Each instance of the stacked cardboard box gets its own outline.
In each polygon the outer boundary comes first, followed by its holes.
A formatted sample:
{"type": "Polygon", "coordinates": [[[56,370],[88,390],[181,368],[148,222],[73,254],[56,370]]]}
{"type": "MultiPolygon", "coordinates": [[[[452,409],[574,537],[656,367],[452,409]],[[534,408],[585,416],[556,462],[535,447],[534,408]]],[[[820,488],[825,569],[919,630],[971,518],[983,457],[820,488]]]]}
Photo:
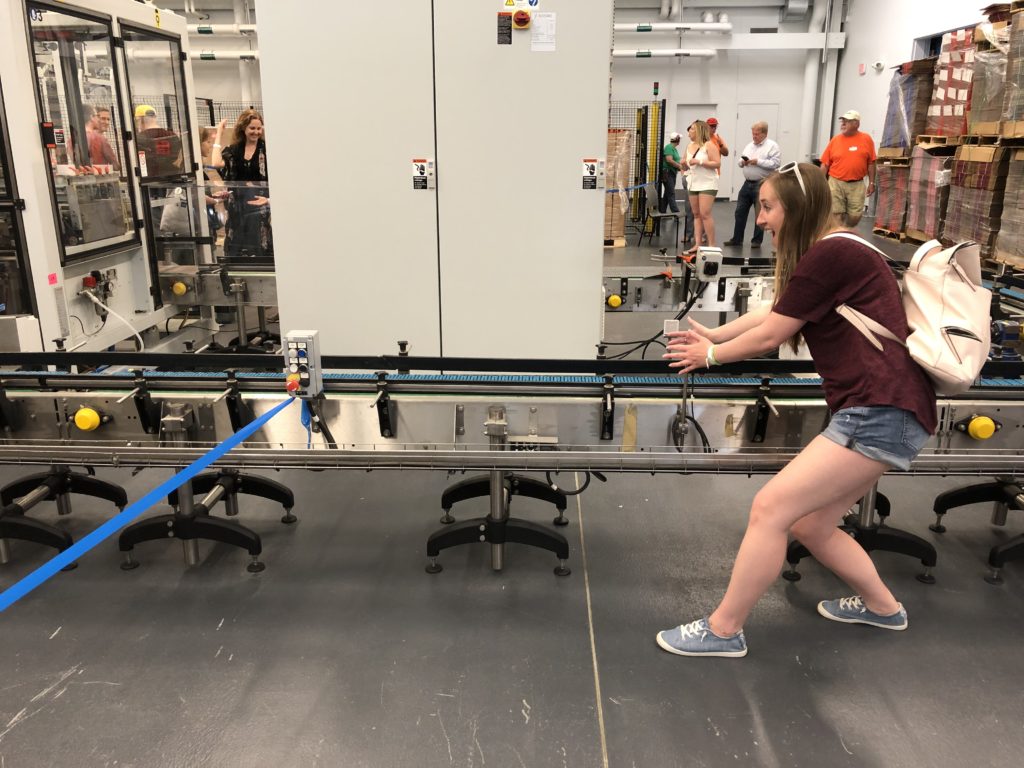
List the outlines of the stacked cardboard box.
{"type": "Polygon", "coordinates": [[[997,237],[994,256],[997,260],[1024,268],[1024,150],[1013,150],[1009,162],[1003,201],[1003,213],[999,233],[997,237]]]}
{"type": "Polygon", "coordinates": [[[967,116],[970,109],[974,58],[973,27],[943,34],[939,58],[936,63],[934,84],[925,133],[929,135],[958,136],[967,133],[967,116]]]}
{"type": "Polygon", "coordinates": [[[1005,83],[1007,64],[1007,55],[998,49],[992,50],[979,50],[975,52],[973,86],[971,96],[971,108],[969,120],[969,133],[977,135],[998,135],[1005,96],[1005,83]]]}
{"type": "Polygon", "coordinates": [[[922,242],[939,236],[946,212],[950,180],[950,172],[953,162],[953,156],[933,156],[918,145],[913,151],[911,160],[906,221],[906,235],[922,242]]]}
{"type": "Polygon", "coordinates": [[[619,191],[605,194],[604,237],[607,242],[625,238],[625,214],[629,209],[629,193],[625,191],[631,186],[630,174],[633,151],[633,131],[626,129],[608,129],[606,164],[606,188],[619,191]]]}
{"type": "Polygon", "coordinates": [[[1024,13],[1014,13],[1010,27],[1007,60],[1003,122],[1001,128],[1002,135],[1009,137],[1024,137],[1024,13]]]}
{"type": "Polygon", "coordinates": [[[916,136],[925,133],[928,109],[930,104],[936,58],[931,58],[904,63],[897,68],[890,83],[888,105],[880,146],[879,156],[908,156],[916,141],[916,136]]]}
{"type": "Polygon", "coordinates": [[[992,255],[1003,209],[1003,199],[1009,163],[1009,149],[997,146],[960,146],[957,151],[951,177],[950,191],[943,231],[943,239],[954,242],[971,240],[980,243],[983,256],[987,257],[992,255]]]}
{"type": "Polygon", "coordinates": [[[910,177],[910,166],[906,160],[888,161],[882,157],[877,164],[876,173],[877,201],[875,227],[893,233],[904,233],[910,177]]]}

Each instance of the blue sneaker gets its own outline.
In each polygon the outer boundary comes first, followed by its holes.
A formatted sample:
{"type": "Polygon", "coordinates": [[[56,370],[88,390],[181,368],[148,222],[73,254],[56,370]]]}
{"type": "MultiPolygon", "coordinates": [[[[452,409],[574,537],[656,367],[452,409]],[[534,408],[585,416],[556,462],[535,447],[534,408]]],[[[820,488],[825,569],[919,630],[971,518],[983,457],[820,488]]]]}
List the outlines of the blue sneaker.
{"type": "Polygon", "coordinates": [[[720,637],[710,630],[707,618],[703,618],[681,626],[659,632],[656,637],[657,644],[664,650],[674,654],[686,656],[741,657],[747,655],[747,645],[742,631],[731,637],[720,637]]]}
{"type": "Polygon", "coordinates": [[[887,629],[900,631],[906,629],[908,625],[907,613],[901,603],[898,612],[890,615],[881,615],[873,612],[865,606],[860,595],[832,600],[821,601],[818,605],[818,613],[831,620],[847,623],[859,623],[887,629]]]}

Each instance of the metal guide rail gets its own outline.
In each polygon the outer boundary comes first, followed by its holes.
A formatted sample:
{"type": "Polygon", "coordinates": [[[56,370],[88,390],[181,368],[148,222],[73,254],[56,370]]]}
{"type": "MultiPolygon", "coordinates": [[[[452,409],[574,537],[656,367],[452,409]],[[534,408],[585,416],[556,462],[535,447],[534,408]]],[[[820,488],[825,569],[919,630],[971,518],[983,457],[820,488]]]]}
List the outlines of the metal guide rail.
{"type": "MultiPolygon", "coordinates": [[[[818,379],[790,375],[812,371],[808,362],[757,360],[716,369],[714,376],[666,376],[664,364],[650,361],[529,361],[399,357],[323,358],[324,368],[348,371],[324,375],[325,394],[316,408],[326,429],[310,428],[298,418],[299,408],[272,420],[217,464],[224,467],[339,469],[477,469],[513,471],[601,471],[753,474],[776,471],[821,431],[829,417],[818,379]],[[487,439],[491,435],[498,422],[503,440],[487,439]],[[492,373],[435,373],[482,370],[492,373]]],[[[132,353],[42,354],[0,355],[0,365],[16,363],[34,370],[0,372],[0,463],[172,466],[187,464],[286,398],[279,359],[255,355],[148,355],[132,353]],[[170,445],[160,426],[170,407],[188,413],[186,441],[170,445]],[[73,373],[45,368],[107,364],[105,373],[73,373]],[[174,370],[145,370],[171,362],[174,370]]],[[[910,471],[915,474],[1014,475],[1024,472],[1024,386],[1020,363],[988,365],[978,386],[963,396],[939,400],[939,430],[910,471]]]]}

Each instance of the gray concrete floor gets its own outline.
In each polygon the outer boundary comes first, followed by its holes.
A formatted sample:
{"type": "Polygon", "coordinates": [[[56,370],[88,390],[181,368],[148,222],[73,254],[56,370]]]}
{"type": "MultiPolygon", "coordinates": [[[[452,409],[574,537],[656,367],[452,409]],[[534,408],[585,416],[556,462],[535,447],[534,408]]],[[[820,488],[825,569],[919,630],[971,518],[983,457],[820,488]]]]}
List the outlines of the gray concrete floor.
{"type": "MultiPolygon", "coordinates": [[[[683,659],[657,649],[655,632],[706,613],[723,592],[750,500],[765,478],[612,475],[569,506],[570,577],[554,577],[551,554],[509,544],[505,570],[493,573],[485,544],[442,551],[443,573],[425,574],[425,539],[437,526],[441,490],[456,478],[433,472],[318,473],[288,471],[272,475],[296,491],[298,524],[281,525],[280,510],[261,500],[243,501],[240,520],[263,535],[265,572],[252,576],[243,551],[204,542],[199,566],[186,567],[177,540],[138,545],[139,569],[123,573],[115,543],[110,540],[0,615],[5,651],[0,666],[0,764],[7,768],[66,765],[97,766],[823,766],[1017,765],[1024,743],[1020,690],[1024,664],[1019,645],[1024,617],[1024,562],[1008,566],[1002,587],[983,582],[988,548],[1024,529],[1024,518],[1013,512],[1006,529],[989,526],[988,510],[975,506],[948,515],[946,535],[928,532],[932,497],[960,480],[895,477],[882,480],[893,505],[892,523],[935,541],[940,558],[933,587],[915,581],[920,565],[897,555],[875,554],[880,571],[909,610],[911,628],[903,634],[827,622],[814,612],[817,599],[846,594],[845,588],[813,562],[803,563],[799,583],[776,582],[745,627],[751,651],[745,659],[683,659]]],[[[34,512],[80,538],[110,516],[112,508],[83,498],[59,521],[51,503],[34,512]]],[[[7,586],[45,561],[50,551],[12,541],[10,563],[0,567],[0,586],[7,586]]],[[[132,478],[128,470],[99,470],[136,499],[168,474],[152,468],[132,478]]],[[[513,514],[548,525],[553,511],[537,501],[514,497],[513,514]]],[[[458,519],[486,514],[485,500],[455,506],[458,519]]]]}

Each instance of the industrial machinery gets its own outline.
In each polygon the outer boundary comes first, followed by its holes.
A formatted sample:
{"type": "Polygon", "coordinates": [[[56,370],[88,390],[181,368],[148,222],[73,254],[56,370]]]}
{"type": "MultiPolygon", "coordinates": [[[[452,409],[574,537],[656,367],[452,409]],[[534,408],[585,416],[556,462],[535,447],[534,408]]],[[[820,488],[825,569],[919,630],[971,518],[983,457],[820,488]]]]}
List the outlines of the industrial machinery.
{"type": "MultiPolygon", "coordinates": [[[[236,373],[237,367],[265,370],[269,357],[256,355],[54,354],[16,356],[32,371],[3,373],[0,406],[6,438],[0,446],[0,462],[18,464],[181,467],[189,463],[286,399],[287,376],[298,375],[296,393],[317,400],[310,419],[293,406],[264,425],[244,444],[217,460],[215,476],[201,488],[214,502],[238,486],[225,473],[263,468],[484,470],[492,510],[487,517],[441,529],[427,540],[428,570],[437,572],[442,548],[476,541],[492,546],[492,567],[501,569],[503,546],[511,541],[551,549],[559,559],[559,573],[567,573],[568,544],[554,531],[510,518],[509,505],[516,492],[544,499],[544,493],[521,491],[517,479],[525,472],[586,472],[759,473],[776,471],[821,430],[828,416],[818,379],[792,376],[811,371],[808,362],[758,360],[724,366],[713,376],[667,376],[659,362],[565,361],[392,357],[319,359],[315,334],[299,332],[286,339],[285,371],[236,373]],[[71,366],[110,365],[103,374],[43,373],[46,366],[71,366]],[[230,373],[188,373],[199,363],[230,373]],[[397,373],[393,371],[482,371],[478,373],[397,373]],[[155,362],[180,372],[142,370],[155,362]],[[323,395],[313,371],[322,371],[323,395]]],[[[964,396],[939,400],[939,430],[908,474],[1015,476],[1024,471],[1024,450],[1016,436],[1024,426],[1020,379],[1021,365],[991,362],[979,384],[964,396]]],[[[928,568],[935,564],[935,548],[919,537],[878,530],[874,502],[852,529],[868,546],[911,554],[928,568]]],[[[452,503],[479,492],[450,490],[440,504],[450,525],[452,503]]],[[[290,509],[290,496],[272,488],[268,493],[290,509]]],[[[234,538],[255,556],[259,540],[234,538]]],[[[547,500],[564,510],[554,487],[547,500]]],[[[11,355],[0,355],[0,366],[14,362],[11,355]]],[[[134,538],[121,547],[131,552],[134,538]]],[[[801,557],[791,550],[791,564],[801,557]]]]}
{"type": "MultiPolygon", "coordinates": [[[[185,214],[186,230],[162,227],[165,222],[181,226],[182,216],[159,216],[181,201],[169,191],[200,188],[199,147],[185,19],[170,12],[128,0],[96,0],[55,3],[44,0],[23,0],[0,5],[0,27],[12,32],[0,52],[3,121],[0,132],[0,340],[4,350],[100,350],[126,339],[134,339],[137,347],[159,346],[159,329],[183,309],[170,292],[161,290],[162,263],[188,264],[193,273],[216,271],[217,261],[207,216],[185,214]]],[[[225,279],[216,306],[245,305],[236,295],[260,293],[259,306],[266,306],[262,292],[249,282],[225,279]]],[[[215,332],[213,303],[195,314],[209,320],[191,329],[189,337],[196,347],[207,342],[215,332]]]]}

